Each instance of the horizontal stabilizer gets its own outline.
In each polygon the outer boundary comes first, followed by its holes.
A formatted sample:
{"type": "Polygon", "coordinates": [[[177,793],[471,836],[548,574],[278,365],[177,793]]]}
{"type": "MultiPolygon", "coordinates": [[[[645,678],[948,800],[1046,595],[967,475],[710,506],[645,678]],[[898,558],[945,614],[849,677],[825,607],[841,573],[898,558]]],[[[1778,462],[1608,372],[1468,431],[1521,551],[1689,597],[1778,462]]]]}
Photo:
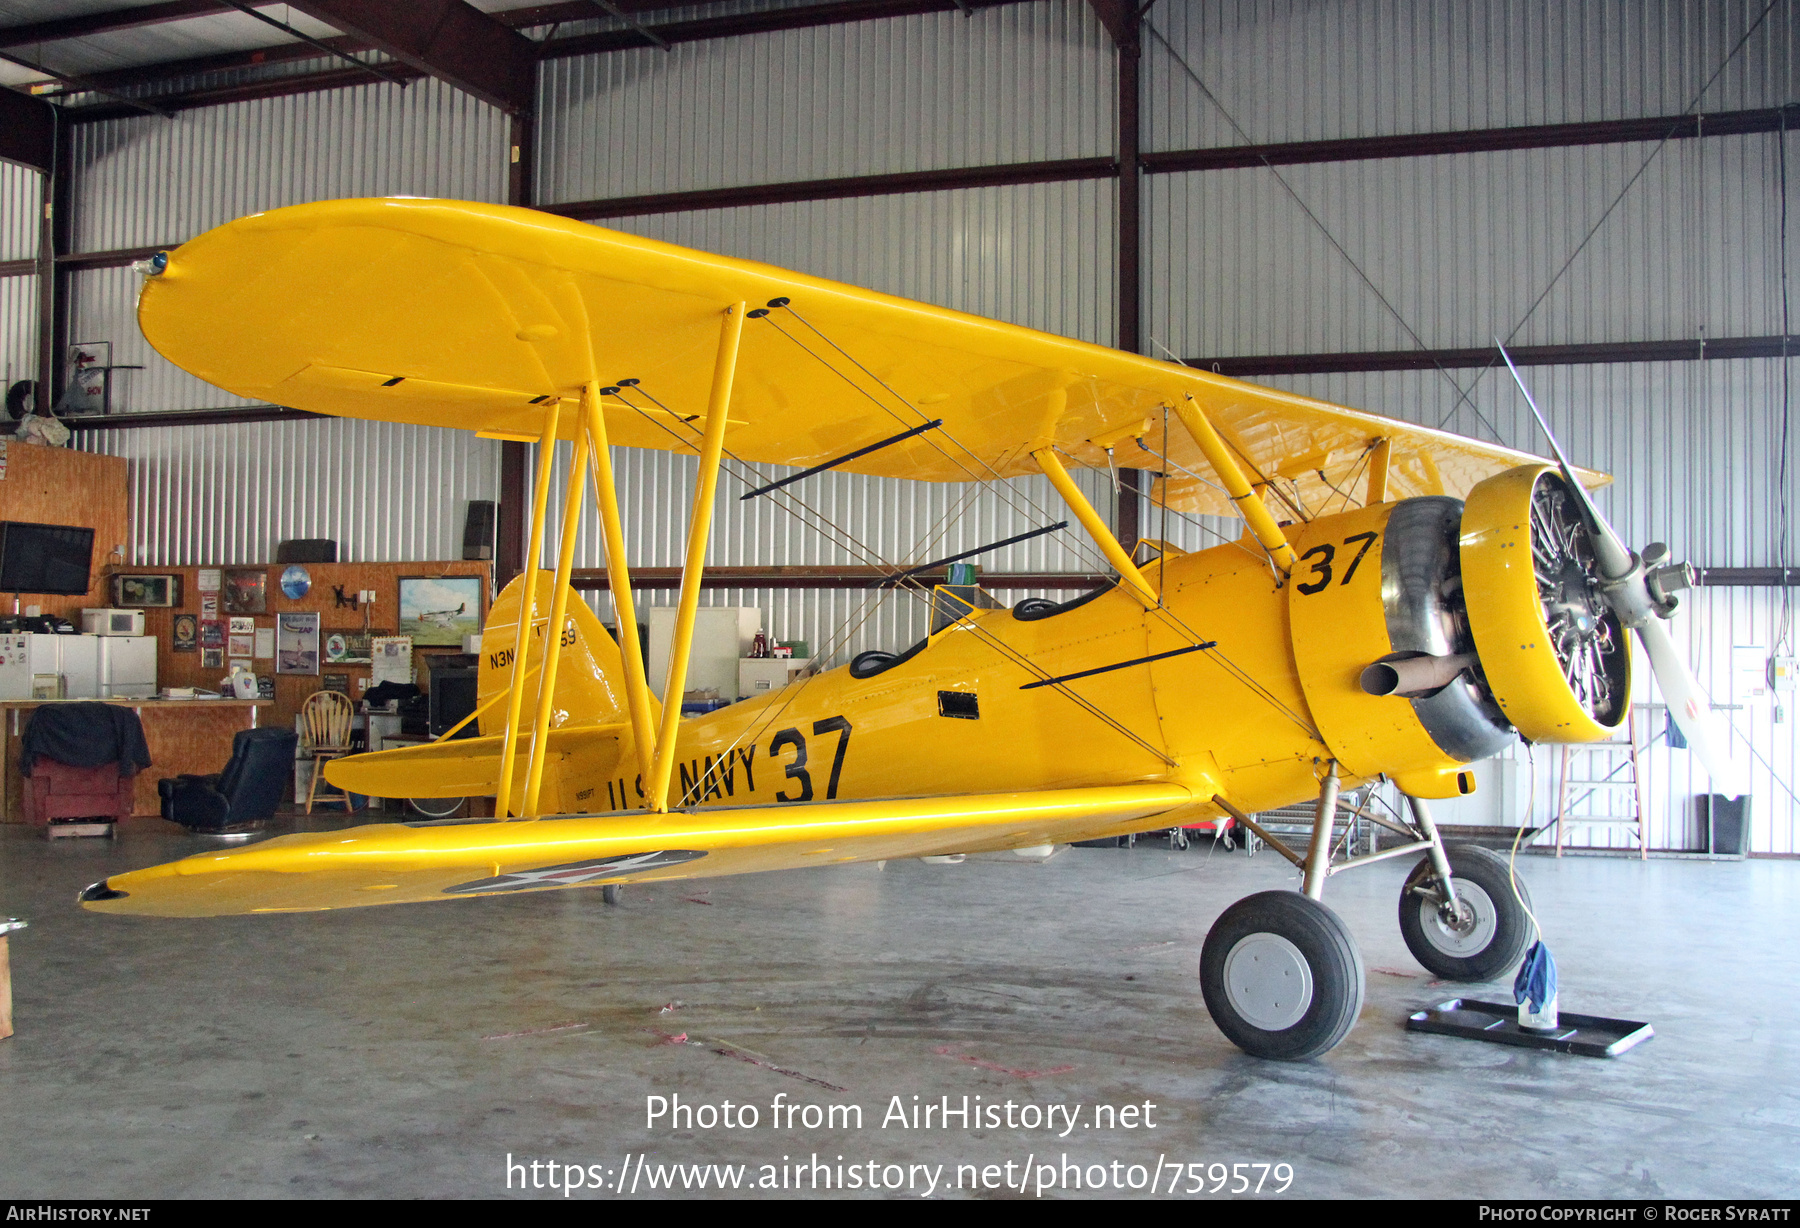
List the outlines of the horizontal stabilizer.
{"type": "Polygon", "coordinates": [[[83,906],[95,911],[168,916],[196,916],[317,910],[551,889],[597,883],[713,876],[843,862],[1026,848],[1167,824],[1161,817],[1193,803],[1191,791],[1173,784],[1133,784],[1079,789],[746,807],[717,807],[659,814],[640,811],[516,821],[456,820],[438,823],[372,825],[337,831],[294,834],[114,876],[82,893],[83,906]]]}
{"type": "MultiPolygon", "coordinates": [[[[335,787],[358,794],[388,798],[437,798],[497,795],[504,735],[492,735],[356,755],[325,763],[324,779],[335,787]]],[[[575,726],[553,730],[548,733],[542,798],[549,809],[576,811],[584,799],[560,799],[562,784],[580,779],[603,780],[615,774],[629,727],[621,724],[575,726]]],[[[534,736],[527,730],[518,737],[514,786],[515,808],[522,796],[525,769],[534,736]]]]}

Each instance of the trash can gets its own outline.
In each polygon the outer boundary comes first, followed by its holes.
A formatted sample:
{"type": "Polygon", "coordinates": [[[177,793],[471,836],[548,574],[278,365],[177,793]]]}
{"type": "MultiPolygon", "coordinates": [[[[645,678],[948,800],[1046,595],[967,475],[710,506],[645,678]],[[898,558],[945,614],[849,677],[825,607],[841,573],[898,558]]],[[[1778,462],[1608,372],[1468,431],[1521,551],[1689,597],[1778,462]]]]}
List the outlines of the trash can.
{"type": "Polygon", "coordinates": [[[1732,797],[1715,793],[1697,796],[1698,817],[1706,854],[1743,859],[1748,851],[1751,795],[1732,797]]]}

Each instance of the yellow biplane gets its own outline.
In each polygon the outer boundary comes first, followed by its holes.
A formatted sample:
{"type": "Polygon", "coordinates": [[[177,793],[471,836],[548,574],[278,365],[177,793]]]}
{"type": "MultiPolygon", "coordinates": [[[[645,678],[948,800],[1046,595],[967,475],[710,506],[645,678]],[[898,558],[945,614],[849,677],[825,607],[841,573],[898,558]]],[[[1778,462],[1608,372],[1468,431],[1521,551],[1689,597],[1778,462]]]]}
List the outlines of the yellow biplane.
{"type": "Polygon", "coordinates": [[[1404,938],[1425,967],[1446,978],[1488,980],[1518,961],[1529,935],[1525,898],[1495,854],[1441,842],[1426,802],[1471,790],[1469,764],[1524,739],[1576,742],[1608,737],[1629,710],[1629,628],[1638,630],[1694,744],[1708,752],[1705,703],[1662,629],[1687,569],[1631,554],[1595,511],[1585,489],[1606,479],[1521,453],[1130,354],[521,209],[416,198],[326,202],[255,214],[205,234],[152,262],[139,306],[141,328],[161,354],[239,395],[341,416],[460,428],[540,445],[526,571],[494,599],[482,641],[477,736],[337,760],[324,773],[339,788],[384,797],[494,796],[497,816],[292,835],[114,876],[82,893],[93,910],[182,916],[299,911],[997,850],[1021,850],[1233,816],[1303,870],[1303,891],[1258,893],[1227,909],[1204,941],[1200,980],[1213,1019],[1247,1052],[1290,1060],[1323,1053],[1347,1035],[1363,1000],[1363,964],[1348,930],[1320,900],[1327,875],[1371,860],[1417,855],[1399,904],[1404,938]],[[698,471],[665,696],[682,696],[714,504],[726,462],[763,496],[801,501],[806,477],[826,469],[931,481],[988,483],[1001,499],[1019,495],[1013,477],[1044,474],[1118,575],[1112,586],[1074,601],[960,602],[941,628],[905,653],[863,653],[846,665],[692,720],[653,696],[643,665],[609,450],[616,445],[698,454],[698,471]],[[1128,554],[1069,474],[1073,467],[1153,470],[1160,502],[1183,512],[1241,516],[1243,538],[1196,553],[1149,541],[1128,554]],[[1371,855],[1333,858],[1339,790],[1383,779],[1396,783],[1411,807],[1387,822],[1404,842],[1371,855]],[[618,644],[569,587],[575,536],[590,487],[602,528],[618,644]],[[1311,843],[1291,850],[1256,824],[1255,812],[1317,799],[1311,843]],[[573,450],[553,569],[541,566],[554,448],[573,450]],[[758,464],[799,468],[779,480],[748,470],[758,464]]]}

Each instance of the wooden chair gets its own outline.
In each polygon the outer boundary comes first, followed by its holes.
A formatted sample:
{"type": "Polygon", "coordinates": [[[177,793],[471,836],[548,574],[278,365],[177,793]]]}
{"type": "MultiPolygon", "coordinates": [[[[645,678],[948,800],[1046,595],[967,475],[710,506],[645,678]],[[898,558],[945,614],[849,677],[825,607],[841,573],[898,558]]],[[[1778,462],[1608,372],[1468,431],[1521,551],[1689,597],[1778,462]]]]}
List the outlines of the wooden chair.
{"type": "MultiPolygon", "coordinates": [[[[304,747],[309,751],[313,764],[307,792],[307,814],[312,813],[317,789],[325,761],[351,754],[351,736],[355,705],[345,694],[331,691],[319,691],[308,697],[301,710],[301,736],[304,747]]],[[[351,795],[345,791],[339,798],[328,797],[320,800],[342,800],[348,810],[355,809],[351,795]]]]}

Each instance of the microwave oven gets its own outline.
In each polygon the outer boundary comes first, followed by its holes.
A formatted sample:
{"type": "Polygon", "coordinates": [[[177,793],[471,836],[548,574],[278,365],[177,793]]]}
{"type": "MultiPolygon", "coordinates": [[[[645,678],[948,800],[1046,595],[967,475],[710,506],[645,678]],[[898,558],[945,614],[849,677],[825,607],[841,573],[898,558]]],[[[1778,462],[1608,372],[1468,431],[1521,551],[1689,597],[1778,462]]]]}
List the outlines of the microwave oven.
{"type": "Polygon", "coordinates": [[[110,609],[82,609],[82,634],[112,636],[142,636],[144,632],[144,612],[140,610],[110,609]]]}

